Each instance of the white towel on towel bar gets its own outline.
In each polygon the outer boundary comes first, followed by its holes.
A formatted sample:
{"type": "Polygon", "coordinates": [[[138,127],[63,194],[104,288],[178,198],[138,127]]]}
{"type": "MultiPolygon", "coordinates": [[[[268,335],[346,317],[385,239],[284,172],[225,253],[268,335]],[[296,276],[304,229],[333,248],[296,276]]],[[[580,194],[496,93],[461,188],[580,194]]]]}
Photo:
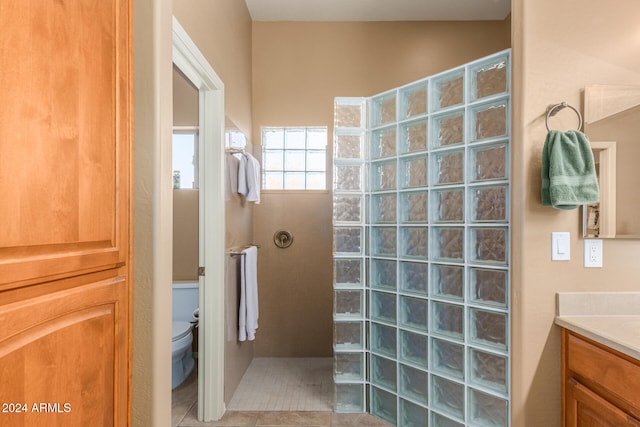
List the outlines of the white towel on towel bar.
{"type": "Polygon", "coordinates": [[[238,193],[239,193],[245,196],[247,201],[255,202],[256,204],[260,204],[260,191],[261,183],[260,162],[249,154],[244,154],[242,159],[240,161],[238,172],[238,193]]]}
{"type": "Polygon", "coordinates": [[[255,338],[255,333],[258,326],[258,294],[257,271],[257,246],[251,246],[243,250],[244,256],[241,257],[241,291],[239,309],[239,330],[238,341],[244,341],[248,340],[252,342],[255,338]]]}
{"type": "Polygon", "coordinates": [[[230,200],[233,194],[238,193],[238,174],[240,163],[240,158],[243,155],[238,153],[234,153],[232,154],[227,154],[226,159],[226,175],[225,200],[230,200]]]}

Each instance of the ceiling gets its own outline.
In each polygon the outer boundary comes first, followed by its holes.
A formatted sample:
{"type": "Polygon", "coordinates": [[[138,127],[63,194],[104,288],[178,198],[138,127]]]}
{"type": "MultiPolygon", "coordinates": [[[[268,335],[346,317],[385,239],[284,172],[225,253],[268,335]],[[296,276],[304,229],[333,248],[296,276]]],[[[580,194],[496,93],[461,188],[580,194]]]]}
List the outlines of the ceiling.
{"type": "Polygon", "coordinates": [[[253,21],[389,21],[474,20],[503,20],[511,11],[511,0],[245,0],[253,21]]]}

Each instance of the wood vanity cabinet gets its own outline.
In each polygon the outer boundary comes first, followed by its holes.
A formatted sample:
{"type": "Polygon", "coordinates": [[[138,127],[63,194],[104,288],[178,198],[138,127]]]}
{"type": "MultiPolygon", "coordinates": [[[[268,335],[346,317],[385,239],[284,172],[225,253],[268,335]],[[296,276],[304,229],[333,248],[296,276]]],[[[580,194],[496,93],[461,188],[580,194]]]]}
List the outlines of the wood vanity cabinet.
{"type": "Polygon", "coordinates": [[[131,425],[133,184],[133,112],[132,0],[40,1],[1,0],[0,9],[0,75],[0,255],[0,426],[63,426],[120,427],[131,425]]]}
{"type": "Polygon", "coordinates": [[[563,328],[562,337],[562,371],[563,427],[624,427],[629,426],[640,427],[640,361],[563,328]]]}

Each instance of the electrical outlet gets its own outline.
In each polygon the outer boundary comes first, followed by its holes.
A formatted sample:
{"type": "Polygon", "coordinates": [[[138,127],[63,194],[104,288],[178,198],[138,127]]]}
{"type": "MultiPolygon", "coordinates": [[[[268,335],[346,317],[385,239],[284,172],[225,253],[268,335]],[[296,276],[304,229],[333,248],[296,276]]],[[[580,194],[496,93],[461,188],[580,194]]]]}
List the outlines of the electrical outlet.
{"type": "Polygon", "coordinates": [[[603,265],[603,247],[602,240],[598,239],[584,239],[584,267],[589,268],[601,268],[603,265]]]}

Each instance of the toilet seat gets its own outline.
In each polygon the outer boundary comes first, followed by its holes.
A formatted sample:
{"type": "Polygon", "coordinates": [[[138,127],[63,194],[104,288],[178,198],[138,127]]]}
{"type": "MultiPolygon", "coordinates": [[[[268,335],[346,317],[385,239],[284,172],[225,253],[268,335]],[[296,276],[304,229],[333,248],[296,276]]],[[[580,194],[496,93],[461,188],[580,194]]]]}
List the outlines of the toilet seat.
{"type": "Polygon", "coordinates": [[[191,334],[191,325],[189,322],[181,321],[172,321],[172,342],[177,341],[191,334]]]}

